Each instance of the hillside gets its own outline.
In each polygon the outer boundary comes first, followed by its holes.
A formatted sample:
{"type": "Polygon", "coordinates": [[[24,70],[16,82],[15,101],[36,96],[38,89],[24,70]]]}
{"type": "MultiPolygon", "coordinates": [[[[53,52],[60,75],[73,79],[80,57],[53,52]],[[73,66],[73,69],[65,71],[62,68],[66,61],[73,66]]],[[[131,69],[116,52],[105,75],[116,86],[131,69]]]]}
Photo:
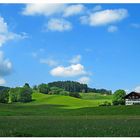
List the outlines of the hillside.
{"type": "Polygon", "coordinates": [[[68,96],[56,95],[50,95],[38,93],[33,93],[33,102],[27,104],[45,104],[58,105],[62,105],[64,109],[65,108],[78,108],[89,107],[93,107],[98,106],[105,101],[107,101],[111,102],[111,100],[110,95],[107,95],[105,99],[104,96],[105,95],[101,95],[97,94],[95,99],[94,98],[95,94],[89,94],[85,93],[81,94],[83,96],[80,98],[76,98],[68,96]],[[89,98],[85,100],[83,97],[84,97],[84,94],[89,97],[89,98]],[[96,98],[98,97],[99,95],[99,98],[96,98]]]}

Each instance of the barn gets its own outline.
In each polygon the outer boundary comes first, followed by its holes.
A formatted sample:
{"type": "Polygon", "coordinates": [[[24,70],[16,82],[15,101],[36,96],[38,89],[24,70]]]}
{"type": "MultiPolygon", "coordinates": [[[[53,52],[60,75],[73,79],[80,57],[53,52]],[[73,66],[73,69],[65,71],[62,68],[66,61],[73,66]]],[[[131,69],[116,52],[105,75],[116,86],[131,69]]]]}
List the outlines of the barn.
{"type": "Polygon", "coordinates": [[[140,104],[140,93],[136,92],[132,92],[128,94],[125,96],[125,104],[128,105],[140,104]]]}

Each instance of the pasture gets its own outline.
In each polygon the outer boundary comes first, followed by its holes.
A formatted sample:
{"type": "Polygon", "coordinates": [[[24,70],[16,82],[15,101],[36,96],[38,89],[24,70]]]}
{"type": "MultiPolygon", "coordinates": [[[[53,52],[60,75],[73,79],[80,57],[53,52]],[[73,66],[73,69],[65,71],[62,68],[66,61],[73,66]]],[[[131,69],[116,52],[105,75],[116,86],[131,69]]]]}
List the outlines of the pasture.
{"type": "Polygon", "coordinates": [[[117,137],[124,136],[140,136],[139,131],[140,133],[140,106],[97,106],[104,101],[111,101],[112,96],[103,96],[103,98],[99,97],[93,94],[93,98],[91,94],[87,95],[85,100],[85,96],[81,94],[82,98],[80,99],[72,97],[59,95],[48,95],[37,93],[33,93],[33,101],[29,103],[22,103],[4,104],[0,104],[0,135],[5,137],[10,136],[22,136],[20,137],[29,136],[37,136],[35,137],[42,136],[54,136],[52,137],[61,136],[65,136],[69,137],[76,136],[82,137],[87,136],[91,137],[112,136],[112,137],[117,136],[117,137]]]}

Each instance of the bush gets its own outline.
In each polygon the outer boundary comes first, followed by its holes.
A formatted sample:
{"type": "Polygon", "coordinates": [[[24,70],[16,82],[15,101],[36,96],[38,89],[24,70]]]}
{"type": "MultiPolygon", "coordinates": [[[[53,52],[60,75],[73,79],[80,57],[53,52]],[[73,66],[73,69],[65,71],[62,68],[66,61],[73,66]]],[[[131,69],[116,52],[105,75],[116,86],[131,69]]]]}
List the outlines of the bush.
{"type": "Polygon", "coordinates": [[[63,95],[68,96],[69,94],[69,92],[64,90],[62,91],[61,91],[60,95],[63,95]]]}
{"type": "Polygon", "coordinates": [[[51,87],[49,93],[47,94],[51,94],[64,95],[69,95],[69,92],[64,90],[64,89],[56,87],[51,87]]]}
{"type": "Polygon", "coordinates": [[[104,102],[98,106],[111,106],[111,103],[107,101],[104,102]]]}
{"type": "Polygon", "coordinates": [[[77,92],[70,92],[69,95],[70,96],[78,98],[81,98],[80,94],[77,92]]]}
{"type": "Polygon", "coordinates": [[[9,101],[9,89],[4,89],[0,90],[0,103],[8,103],[9,101]]]}

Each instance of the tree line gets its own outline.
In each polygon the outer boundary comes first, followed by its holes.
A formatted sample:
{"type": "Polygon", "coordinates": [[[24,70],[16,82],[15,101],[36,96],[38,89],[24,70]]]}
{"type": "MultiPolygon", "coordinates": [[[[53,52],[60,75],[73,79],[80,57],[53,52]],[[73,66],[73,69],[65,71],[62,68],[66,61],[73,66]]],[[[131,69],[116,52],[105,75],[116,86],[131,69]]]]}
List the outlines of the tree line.
{"type": "Polygon", "coordinates": [[[74,97],[79,98],[81,97],[79,93],[81,92],[87,94],[85,93],[91,92],[103,94],[108,94],[108,95],[112,94],[112,92],[111,90],[101,89],[89,88],[87,84],[82,84],[78,82],[72,81],[58,81],[54,82],[51,82],[47,84],[44,83],[30,87],[28,83],[24,83],[26,84],[22,87],[18,87],[12,88],[8,87],[0,86],[0,102],[3,103],[21,102],[28,102],[32,101],[32,95],[33,91],[36,91],[40,93],[46,94],[50,94],[50,95],[54,94],[61,95],[65,95],[74,97]]]}
{"type": "Polygon", "coordinates": [[[32,90],[29,85],[28,83],[24,83],[26,84],[22,87],[9,88],[1,87],[0,92],[0,103],[5,103],[20,102],[28,102],[32,101],[32,90]]]}

